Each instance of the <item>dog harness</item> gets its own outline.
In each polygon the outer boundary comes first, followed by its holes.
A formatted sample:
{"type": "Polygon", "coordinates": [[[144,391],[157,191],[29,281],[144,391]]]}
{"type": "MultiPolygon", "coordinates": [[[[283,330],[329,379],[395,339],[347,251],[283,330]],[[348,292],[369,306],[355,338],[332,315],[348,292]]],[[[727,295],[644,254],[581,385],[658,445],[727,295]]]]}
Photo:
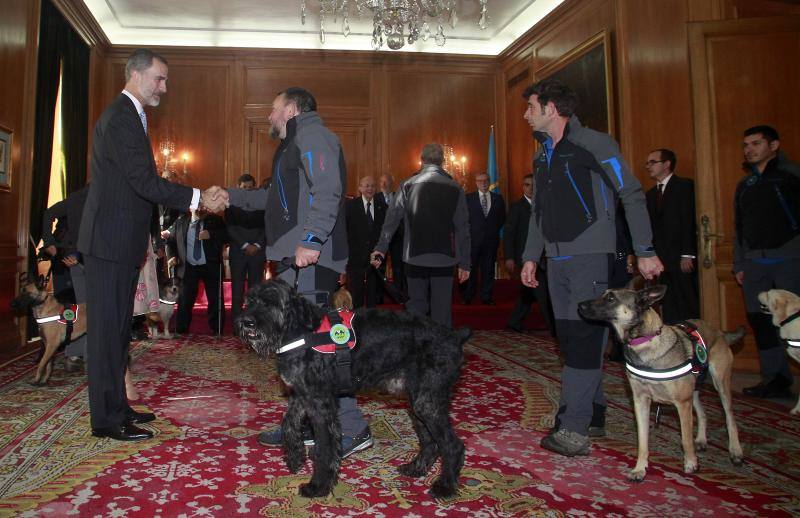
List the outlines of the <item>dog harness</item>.
{"type": "MultiPolygon", "coordinates": [[[[693,345],[692,356],[677,366],[665,369],[654,369],[636,365],[626,360],[626,370],[638,377],[654,381],[665,381],[679,378],[690,373],[703,375],[708,366],[708,356],[706,343],[695,325],[688,321],[684,321],[674,326],[687,334],[693,345]]],[[[647,342],[660,335],[661,331],[655,334],[636,338],[629,341],[629,345],[636,346],[647,342]]]]}
{"type": "Polygon", "coordinates": [[[51,322],[58,322],[66,327],[64,338],[62,342],[67,344],[71,342],[71,337],[73,330],[74,323],[78,321],[78,313],[79,307],[76,303],[75,305],[68,305],[63,308],[60,314],[47,317],[37,318],[36,321],[39,324],[43,324],[51,322]]]}
{"type": "Polygon", "coordinates": [[[78,305],[68,305],[63,308],[60,314],[46,317],[37,318],[36,321],[38,324],[42,324],[57,321],[62,324],[72,326],[78,319],[78,305]]]}
{"type": "Polygon", "coordinates": [[[159,298],[159,302],[164,304],[171,305],[176,305],[177,303],[177,301],[169,301],[159,298]]]}
{"type": "MultiPolygon", "coordinates": [[[[780,322],[779,327],[782,327],[795,320],[796,319],[800,318],[800,310],[792,315],[780,322]]],[[[784,339],[789,347],[800,348],[800,339],[792,339],[786,338],[788,339],[784,339]]]]}
{"type": "Polygon", "coordinates": [[[352,394],[351,356],[350,351],[357,345],[356,334],[352,324],[353,312],[348,310],[329,311],[323,316],[320,326],[313,332],[306,334],[301,338],[279,348],[276,354],[282,354],[293,350],[310,348],[319,353],[335,355],[336,365],[336,383],[339,394],[352,394]]]}

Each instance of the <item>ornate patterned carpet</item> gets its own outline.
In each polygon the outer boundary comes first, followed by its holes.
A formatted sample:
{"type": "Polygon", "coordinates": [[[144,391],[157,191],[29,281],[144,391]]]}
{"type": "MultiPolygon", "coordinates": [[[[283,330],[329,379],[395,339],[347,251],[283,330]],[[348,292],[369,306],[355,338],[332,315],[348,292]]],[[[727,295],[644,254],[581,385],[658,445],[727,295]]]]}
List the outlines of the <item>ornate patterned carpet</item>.
{"type": "Polygon", "coordinates": [[[704,397],[709,416],[710,450],[700,454],[701,471],[694,475],[683,475],[676,413],[667,411],[659,428],[651,430],[651,464],[646,481],[636,485],[626,481],[624,474],[635,463],[635,427],[625,379],[618,364],[607,366],[606,387],[609,400],[608,437],[593,441],[591,456],[570,459],[551,454],[537,445],[550,426],[558,395],[559,364],[553,343],[538,337],[502,332],[478,332],[466,347],[466,362],[453,405],[454,422],[468,449],[458,498],[436,502],[425,493],[435,473],[420,481],[399,476],[395,468],[415,454],[416,442],[403,401],[373,393],[359,398],[377,441],[374,447],[345,460],[335,494],[324,500],[307,500],[296,495],[297,486],[309,477],[308,467],[298,475],[289,474],[277,450],[260,447],[253,438],[259,430],[278,423],[285,407],[271,363],[261,362],[234,339],[191,336],[178,340],[140,343],[134,348],[135,374],[143,406],[158,413],[153,440],[130,444],[92,438],[89,431],[85,376],[65,373],[60,357],[50,384],[42,388],[29,385],[35,358],[32,354],[0,367],[0,516],[332,516],[351,515],[419,517],[428,516],[789,516],[800,512],[800,420],[774,405],[737,397],[735,407],[746,455],[746,465],[735,469],[728,460],[724,423],[716,394],[706,390],[704,397]]]}

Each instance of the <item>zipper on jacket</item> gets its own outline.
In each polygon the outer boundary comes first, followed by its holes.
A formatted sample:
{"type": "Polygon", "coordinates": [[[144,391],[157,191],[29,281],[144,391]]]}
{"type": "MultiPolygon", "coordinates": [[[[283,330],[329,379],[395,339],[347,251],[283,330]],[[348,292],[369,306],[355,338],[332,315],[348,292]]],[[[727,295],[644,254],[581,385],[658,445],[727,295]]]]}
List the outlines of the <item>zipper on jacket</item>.
{"type": "Polygon", "coordinates": [[[598,180],[601,187],[601,192],[603,200],[605,211],[608,219],[610,220],[610,216],[609,209],[608,200],[606,192],[604,183],[600,177],[598,175],[598,180]]]}
{"type": "Polygon", "coordinates": [[[780,189],[778,185],[773,185],[780,203],[789,220],[792,230],[796,231],[798,229],[798,225],[796,220],[792,214],[787,202],[780,189]]]}
{"type": "Polygon", "coordinates": [[[283,151],[280,156],[276,165],[276,171],[279,189],[279,197],[281,205],[283,209],[283,213],[282,218],[285,221],[289,221],[290,217],[288,209],[288,203],[286,197],[284,188],[281,176],[281,164],[283,151]]]}
{"type": "Polygon", "coordinates": [[[570,172],[569,165],[567,161],[565,164],[565,172],[576,194],[584,209],[587,220],[590,224],[592,221],[592,216],[590,211],[587,205],[570,172]]]}

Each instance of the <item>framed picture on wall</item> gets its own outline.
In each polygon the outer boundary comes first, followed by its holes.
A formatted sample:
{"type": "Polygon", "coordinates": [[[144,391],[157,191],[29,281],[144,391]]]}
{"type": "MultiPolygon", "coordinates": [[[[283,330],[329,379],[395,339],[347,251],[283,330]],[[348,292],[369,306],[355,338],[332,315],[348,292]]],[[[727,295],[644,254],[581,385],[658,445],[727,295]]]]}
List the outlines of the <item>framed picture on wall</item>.
{"type": "Polygon", "coordinates": [[[584,126],[614,135],[615,133],[610,41],[608,33],[604,30],[583,42],[556,60],[546,64],[535,72],[536,81],[547,78],[559,79],[573,89],[578,94],[579,102],[576,114],[584,126]]]}
{"type": "Polygon", "coordinates": [[[12,134],[10,130],[0,125],[0,190],[10,191],[11,175],[11,168],[12,134]]]}

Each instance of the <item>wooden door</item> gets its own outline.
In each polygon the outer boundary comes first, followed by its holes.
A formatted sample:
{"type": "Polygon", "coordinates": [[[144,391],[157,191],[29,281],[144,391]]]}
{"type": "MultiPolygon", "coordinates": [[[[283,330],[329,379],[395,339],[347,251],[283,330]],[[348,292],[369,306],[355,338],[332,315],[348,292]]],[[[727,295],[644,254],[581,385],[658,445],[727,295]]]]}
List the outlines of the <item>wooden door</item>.
{"type": "MultiPolygon", "coordinates": [[[[689,41],[693,106],[675,106],[675,109],[693,109],[697,168],[697,199],[702,317],[730,329],[747,323],[742,293],[732,274],[734,232],[733,199],[736,186],[743,176],[742,134],[745,129],[760,124],[767,124],[776,128],[781,136],[781,147],[791,159],[800,160],[800,22],[800,18],[783,17],[712,22],[689,23],[689,41]]],[[[752,331],[748,329],[744,347],[736,352],[735,368],[739,370],[758,371],[758,358],[752,331]]]]}

